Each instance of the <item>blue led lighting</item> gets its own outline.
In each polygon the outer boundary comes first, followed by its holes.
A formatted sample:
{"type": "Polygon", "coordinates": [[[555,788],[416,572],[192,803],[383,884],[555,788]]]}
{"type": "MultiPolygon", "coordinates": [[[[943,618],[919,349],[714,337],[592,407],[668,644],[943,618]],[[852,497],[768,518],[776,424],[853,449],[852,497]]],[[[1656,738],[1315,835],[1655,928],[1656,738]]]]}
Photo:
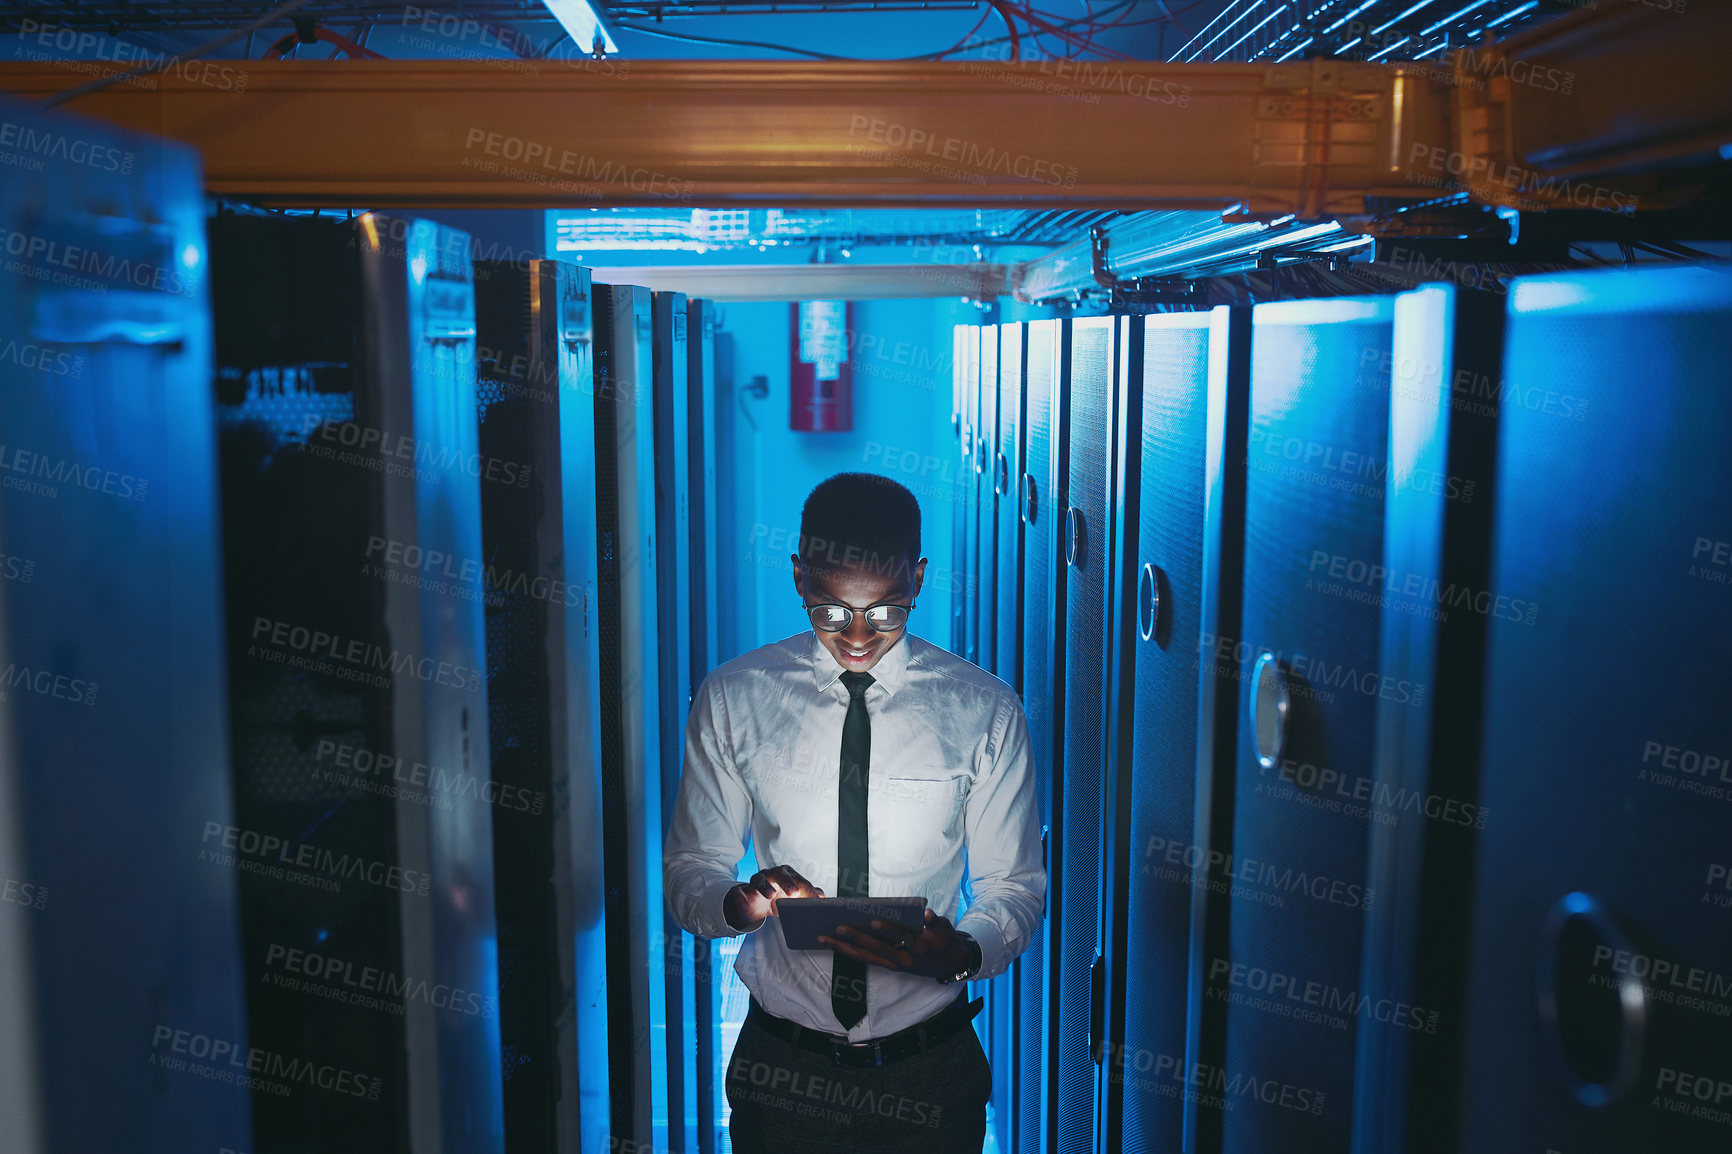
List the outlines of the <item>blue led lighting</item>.
{"type": "Polygon", "coordinates": [[[1355,16],[1376,4],[1379,0],[1365,0],[1365,1],[1324,30],[1322,34],[1328,34],[1347,22],[1355,16]]]}
{"type": "MultiPolygon", "coordinates": [[[[1198,38],[1206,33],[1236,8],[1239,0],[1229,4],[1195,35],[1177,50],[1171,58],[1176,60],[1194,44],[1198,38]]],[[[1253,8],[1260,0],[1252,0],[1253,8]]]]}
{"type": "Polygon", "coordinates": [[[1491,28],[1515,18],[1522,14],[1538,7],[1538,0],[1527,0],[1529,1],[1489,22],[1486,27],[1491,28]]]}
{"type": "Polygon", "coordinates": [[[1231,45],[1222,50],[1221,56],[1229,54],[1241,43],[1281,13],[1286,10],[1289,5],[1283,4],[1268,15],[1265,19],[1249,30],[1231,45]]]}
{"type": "Polygon", "coordinates": [[[1449,24],[1460,17],[1490,2],[1490,0],[1475,0],[1475,2],[1468,5],[1428,27],[1421,32],[1422,36],[1431,34],[1432,32],[1449,24]]]}
{"type": "MultiPolygon", "coordinates": [[[[1229,31],[1234,26],[1247,17],[1255,12],[1259,4],[1254,4],[1222,28],[1219,32],[1189,57],[1186,61],[1194,60],[1229,31]]],[[[1288,7],[1283,3],[1282,8],[1288,7]]]]}
{"type": "Polygon", "coordinates": [[[1372,30],[1373,34],[1381,33],[1386,29],[1434,2],[1436,0],[1420,0],[1393,18],[1372,30]]]}

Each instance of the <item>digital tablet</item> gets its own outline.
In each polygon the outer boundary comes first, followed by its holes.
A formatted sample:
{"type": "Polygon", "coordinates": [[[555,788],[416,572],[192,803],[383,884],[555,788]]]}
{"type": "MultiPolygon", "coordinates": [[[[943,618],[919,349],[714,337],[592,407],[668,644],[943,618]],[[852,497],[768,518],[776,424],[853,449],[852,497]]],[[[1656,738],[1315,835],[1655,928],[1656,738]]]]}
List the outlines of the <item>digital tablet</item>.
{"type": "Polygon", "coordinates": [[[862,898],[782,898],[777,900],[776,907],[785,943],[792,950],[828,950],[832,948],[816,940],[819,935],[833,936],[837,926],[856,926],[870,933],[879,933],[871,928],[870,921],[878,920],[896,924],[916,933],[923,927],[926,899],[922,897],[866,897],[862,898]]]}

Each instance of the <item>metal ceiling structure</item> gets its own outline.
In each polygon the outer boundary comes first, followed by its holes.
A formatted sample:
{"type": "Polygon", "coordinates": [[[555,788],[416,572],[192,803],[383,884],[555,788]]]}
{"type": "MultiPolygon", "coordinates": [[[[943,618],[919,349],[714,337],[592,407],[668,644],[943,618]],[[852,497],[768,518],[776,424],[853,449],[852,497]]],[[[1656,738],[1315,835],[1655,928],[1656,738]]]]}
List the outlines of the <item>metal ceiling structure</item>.
{"type": "MultiPolygon", "coordinates": [[[[74,110],[186,141],[202,149],[211,193],[286,204],[339,206],[582,206],[1019,208],[1067,211],[1192,208],[1318,219],[1377,215],[1386,206],[1470,197],[1476,204],[1526,210],[1667,208],[1667,167],[1716,159],[1732,134],[1732,94],[1699,78],[1716,75],[1732,33],[1732,5],[1701,5],[1681,14],[1629,3],[1575,12],[1475,52],[1471,67],[1503,69],[1505,78],[1442,74],[1435,66],[1317,60],[1284,64],[1081,64],[1060,75],[1034,63],[644,61],[623,72],[576,61],[511,71],[484,61],[249,62],[244,90],[182,63],[142,85],[115,85],[78,97],[74,110]],[[1572,78],[1571,97],[1507,80],[1510,61],[1572,78]]],[[[56,62],[0,66],[0,88],[43,99],[82,84],[85,75],[56,62]]]]}
{"type": "MultiPolygon", "coordinates": [[[[73,110],[191,142],[203,151],[211,193],[262,204],[351,207],[596,207],[572,225],[573,250],[655,247],[713,251],[779,244],[922,244],[1052,247],[1049,256],[1002,267],[990,251],[956,283],[883,269],[879,291],[899,296],[922,280],[938,295],[1003,282],[1025,300],[1137,291],[1136,279],[1216,276],[1363,254],[1372,237],[1472,238],[1468,243],[1515,244],[1525,218],[1626,243],[1626,222],[1704,200],[1732,131],[1732,94],[1699,78],[1716,75],[1732,32],[1732,4],[1702,4],[1681,12],[1628,2],[1579,9],[1546,21],[1537,0],[1327,0],[1303,10],[1274,0],[1231,0],[1174,55],[1188,63],[632,61],[629,72],[581,57],[502,69],[497,61],[246,62],[244,92],[178,62],[160,76],[79,96],[73,110]],[[1445,60],[1391,61],[1412,36],[1485,39],[1445,60]],[[1568,78],[1567,92],[1511,80],[1514,70],[1568,78]]],[[[58,63],[0,64],[0,88],[43,99],[83,83],[89,71],[58,63]]],[[[243,18],[231,0],[143,9],[179,31],[192,10],[243,18]]],[[[478,0],[462,9],[507,18],[545,9],[524,0],[478,0]]],[[[312,0],[336,22],[378,18],[379,11],[312,0]]],[[[93,20],[113,4],[33,10],[93,20]]],[[[1722,233],[1668,233],[1672,241],[1722,233]]]]}
{"type": "MultiPolygon", "coordinates": [[[[224,30],[243,27],[258,19],[269,8],[236,0],[173,0],[151,3],[132,3],[127,0],[99,0],[91,3],[51,1],[17,6],[0,14],[0,31],[16,32],[26,19],[41,25],[106,31],[110,36],[133,30],[184,31],[224,30]]],[[[404,4],[358,3],[353,0],[312,0],[296,12],[327,26],[351,27],[372,24],[396,24],[404,22],[404,4]]],[[[539,0],[464,0],[453,4],[429,3],[426,8],[501,23],[530,21],[553,24],[553,18],[539,0]]],[[[285,17],[281,25],[286,32],[290,23],[285,17]]]]}
{"type": "Polygon", "coordinates": [[[658,291],[673,291],[723,302],[769,302],[812,299],[874,300],[878,299],[963,298],[986,302],[1014,294],[1013,267],[995,263],[936,263],[891,265],[850,263],[789,265],[634,266],[610,265],[595,268],[597,279],[609,278],[658,291]]]}
{"type": "Polygon", "coordinates": [[[557,220],[556,243],[557,251],[674,250],[702,253],[761,250],[778,246],[821,246],[840,250],[867,245],[942,247],[1028,246],[1055,247],[1120,214],[1108,211],[947,209],[904,211],[880,209],[677,209],[608,208],[575,211],[557,220]]]}
{"type": "MultiPolygon", "coordinates": [[[[629,69],[580,67],[580,61],[504,70],[491,61],[364,60],[225,63],[235,74],[226,88],[197,67],[175,67],[141,85],[116,85],[80,96],[69,108],[200,147],[211,193],[284,205],[500,207],[648,206],[994,208],[1083,210],[1246,207],[1251,212],[1319,216],[1364,212],[1368,198],[1427,197],[1427,166],[1411,157],[1407,141],[1451,148],[1450,93],[1376,64],[1222,65],[1099,64],[1058,79],[1041,76],[1039,65],[893,62],[634,61],[629,69]]],[[[0,65],[0,89],[44,99],[85,82],[88,74],[54,63],[0,65]]]]}
{"type": "Polygon", "coordinates": [[[1286,60],[1322,56],[1369,61],[1402,61],[1441,58],[1448,50],[1479,41],[1488,32],[1503,36],[1534,20],[1543,19],[1564,6],[1532,0],[1232,0],[1169,58],[1174,62],[1286,60]]]}
{"type": "MultiPolygon", "coordinates": [[[[0,12],[0,32],[17,32],[24,20],[67,28],[101,30],[113,36],[128,31],[212,31],[241,27],[259,18],[262,6],[233,0],[188,0],[143,4],[120,0],[98,0],[92,3],[35,3],[23,8],[0,12]]],[[[682,17],[812,13],[960,11],[978,10],[980,0],[621,0],[617,3],[597,4],[606,18],[663,20],[682,17]]],[[[557,32],[558,24],[539,0],[428,0],[423,10],[438,16],[483,20],[498,25],[545,25],[557,32]]],[[[354,0],[312,0],[296,12],[325,26],[346,28],[406,23],[404,4],[359,3],[354,0]]]]}

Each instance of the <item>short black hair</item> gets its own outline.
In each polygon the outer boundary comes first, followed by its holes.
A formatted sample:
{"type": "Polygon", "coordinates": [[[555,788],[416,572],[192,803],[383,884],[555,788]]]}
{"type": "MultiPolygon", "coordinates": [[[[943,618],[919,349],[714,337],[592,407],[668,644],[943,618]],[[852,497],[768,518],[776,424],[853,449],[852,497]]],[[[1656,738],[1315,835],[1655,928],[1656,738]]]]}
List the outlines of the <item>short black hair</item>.
{"type": "Polygon", "coordinates": [[[803,506],[799,552],[802,564],[819,572],[838,566],[853,565],[884,572],[905,570],[920,557],[921,515],[916,497],[904,486],[887,477],[873,473],[851,472],[836,474],[817,484],[803,506]]]}

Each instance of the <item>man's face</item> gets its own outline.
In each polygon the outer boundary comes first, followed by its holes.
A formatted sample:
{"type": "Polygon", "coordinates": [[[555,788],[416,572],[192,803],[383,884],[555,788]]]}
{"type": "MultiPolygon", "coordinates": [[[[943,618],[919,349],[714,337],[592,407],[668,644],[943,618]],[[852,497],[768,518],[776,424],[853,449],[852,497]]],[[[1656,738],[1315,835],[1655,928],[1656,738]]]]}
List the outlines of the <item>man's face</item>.
{"type": "Polygon", "coordinates": [[[909,605],[918,597],[927,560],[921,557],[912,567],[899,563],[889,567],[889,573],[858,566],[827,564],[820,568],[806,567],[795,554],[793,567],[796,589],[805,605],[840,604],[857,610],[847,628],[837,633],[814,630],[822,645],[845,671],[868,672],[904,636],[906,624],[892,632],[878,632],[869,625],[863,610],[877,604],[909,605]]]}

